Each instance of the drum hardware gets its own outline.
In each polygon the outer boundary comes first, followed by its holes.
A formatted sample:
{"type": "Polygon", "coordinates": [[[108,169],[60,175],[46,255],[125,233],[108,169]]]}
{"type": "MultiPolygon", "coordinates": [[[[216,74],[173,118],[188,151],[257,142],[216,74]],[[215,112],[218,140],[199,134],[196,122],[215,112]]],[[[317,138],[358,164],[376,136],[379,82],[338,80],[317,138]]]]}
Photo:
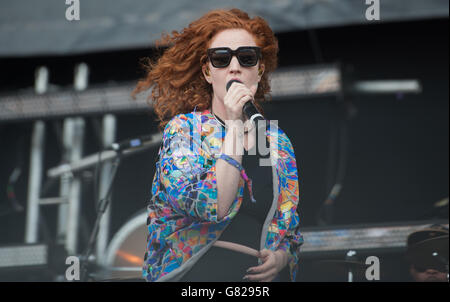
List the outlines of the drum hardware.
{"type": "Polygon", "coordinates": [[[444,267],[446,271],[447,275],[447,280],[449,280],[449,235],[444,235],[420,241],[409,247],[407,253],[407,257],[412,263],[428,268],[440,268],[444,267]]]}

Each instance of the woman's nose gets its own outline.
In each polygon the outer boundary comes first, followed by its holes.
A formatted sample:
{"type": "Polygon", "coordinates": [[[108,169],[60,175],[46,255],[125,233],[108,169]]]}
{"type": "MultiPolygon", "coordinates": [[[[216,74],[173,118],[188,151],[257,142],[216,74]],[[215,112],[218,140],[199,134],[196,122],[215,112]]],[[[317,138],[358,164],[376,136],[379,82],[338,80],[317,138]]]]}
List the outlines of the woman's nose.
{"type": "Polygon", "coordinates": [[[236,56],[233,56],[230,63],[230,71],[240,71],[240,69],[241,67],[239,62],[236,56]]]}

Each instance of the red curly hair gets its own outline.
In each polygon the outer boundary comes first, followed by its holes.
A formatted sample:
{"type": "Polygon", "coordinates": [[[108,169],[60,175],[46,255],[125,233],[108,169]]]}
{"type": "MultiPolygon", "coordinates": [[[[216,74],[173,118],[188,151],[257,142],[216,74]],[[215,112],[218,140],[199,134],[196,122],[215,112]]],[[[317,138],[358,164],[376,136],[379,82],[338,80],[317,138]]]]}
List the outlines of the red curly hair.
{"type": "Polygon", "coordinates": [[[213,37],[218,33],[227,29],[244,29],[253,35],[256,43],[261,49],[262,57],[262,62],[265,66],[265,71],[258,86],[255,96],[255,105],[262,112],[260,102],[270,100],[270,87],[268,76],[277,66],[278,42],[273,32],[265,20],[260,17],[250,18],[248,14],[238,9],[229,10],[214,10],[207,13],[197,20],[193,22],[181,32],[173,31],[171,35],[163,34],[161,39],[157,41],[156,46],[169,46],[160,58],[155,61],[145,57],[143,66],[146,70],[146,77],[138,81],[136,86],[132,93],[133,99],[138,93],[151,88],[152,91],[147,100],[149,104],[153,98],[153,109],[158,118],[160,130],[163,130],[172,117],[178,114],[192,112],[196,106],[199,111],[210,108],[212,100],[212,87],[205,79],[202,73],[202,66],[208,62],[206,53],[213,37]]]}

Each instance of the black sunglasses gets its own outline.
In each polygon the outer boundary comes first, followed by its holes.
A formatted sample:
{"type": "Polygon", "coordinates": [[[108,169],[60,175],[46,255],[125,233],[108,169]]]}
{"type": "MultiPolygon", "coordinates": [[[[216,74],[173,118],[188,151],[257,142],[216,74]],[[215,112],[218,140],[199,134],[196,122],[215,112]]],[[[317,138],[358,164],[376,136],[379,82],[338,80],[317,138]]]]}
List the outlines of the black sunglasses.
{"type": "Polygon", "coordinates": [[[227,47],[211,48],[207,50],[207,54],[213,66],[217,68],[222,68],[227,67],[230,63],[233,56],[236,56],[239,62],[242,67],[252,67],[256,65],[261,55],[261,51],[259,47],[244,46],[238,48],[234,51],[227,47]]]}

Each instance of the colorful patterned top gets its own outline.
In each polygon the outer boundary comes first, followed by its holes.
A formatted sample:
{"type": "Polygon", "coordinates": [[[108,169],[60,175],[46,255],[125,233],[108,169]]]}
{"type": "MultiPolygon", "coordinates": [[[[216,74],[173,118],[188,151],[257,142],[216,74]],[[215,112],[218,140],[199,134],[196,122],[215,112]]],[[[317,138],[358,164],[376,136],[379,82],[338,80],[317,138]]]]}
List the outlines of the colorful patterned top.
{"type": "MultiPolygon", "coordinates": [[[[216,241],[238,211],[242,202],[245,180],[240,178],[236,196],[226,216],[219,221],[217,214],[217,188],[215,164],[220,154],[221,146],[226,134],[208,109],[200,113],[195,111],[187,114],[180,114],[172,118],[164,129],[163,138],[152,186],[152,195],[148,208],[148,229],[147,246],[144,258],[143,277],[148,281],[178,281],[216,241]]],[[[295,280],[299,257],[300,247],[303,243],[303,238],[299,231],[299,217],[296,210],[299,198],[297,167],[293,147],[286,134],[272,120],[266,132],[270,145],[270,153],[273,175],[274,194],[273,201],[262,231],[265,241],[261,243],[261,249],[277,250],[281,249],[287,252],[291,281],[295,280]]]]}

